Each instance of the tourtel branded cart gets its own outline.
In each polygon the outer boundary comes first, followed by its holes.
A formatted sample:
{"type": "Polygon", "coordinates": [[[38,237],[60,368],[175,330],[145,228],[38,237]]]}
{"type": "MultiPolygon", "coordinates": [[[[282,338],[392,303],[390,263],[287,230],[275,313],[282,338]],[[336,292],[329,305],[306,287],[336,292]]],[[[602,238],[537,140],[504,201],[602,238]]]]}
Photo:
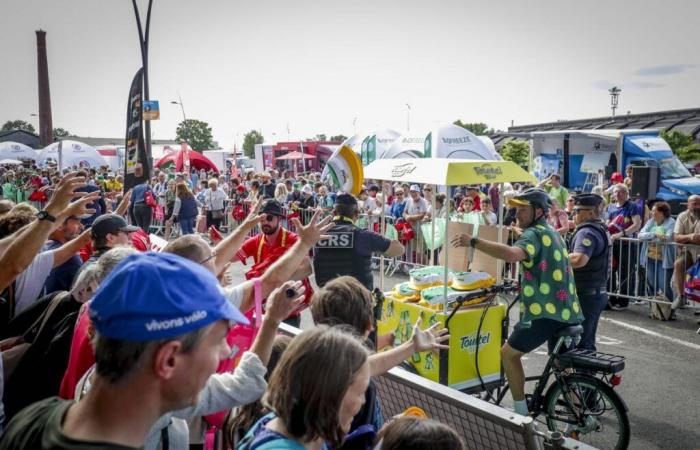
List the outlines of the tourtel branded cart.
{"type": "MultiPolygon", "coordinates": [[[[378,323],[378,335],[394,333],[394,343],[399,344],[411,339],[412,328],[420,316],[423,329],[439,323],[449,330],[449,349],[415,354],[404,364],[405,368],[435,382],[469,393],[476,392],[502,384],[503,380],[500,357],[502,338],[507,335],[507,302],[500,299],[494,302],[465,306],[463,301],[447,302],[439,309],[399,300],[385,285],[384,270],[384,258],[381,258],[380,289],[385,293],[378,323]]],[[[521,167],[510,161],[496,161],[427,158],[423,159],[377,159],[363,169],[365,178],[382,182],[385,196],[388,192],[388,182],[403,182],[433,185],[447,194],[448,203],[452,186],[513,182],[536,182],[534,178],[521,167]]],[[[430,260],[434,265],[437,259],[443,260],[445,268],[449,265],[451,248],[450,238],[461,231],[453,225],[448,214],[444,222],[432,220],[431,231],[435,237],[435,226],[443,226],[441,248],[430,252],[430,260]]],[[[497,242],[503,242],[503,209],[499,208],[497,242]]],[[[498,262],[494,274],[498,284],[502,284],[503,262],[498,262]]],[[[444,298],[448,297],[448,270],[444,270],[444,298]]],[[[470,263],[475,254],[471,248],[468,257],[470,263]]],[[[498,191],[503,206],[503,188],[498,191]]],[[[462,258],[464,265],[460,270],[466,270],[466,261],[462,258]]],[[[436,211],[434,196],[432,210],[436,211]]]]}

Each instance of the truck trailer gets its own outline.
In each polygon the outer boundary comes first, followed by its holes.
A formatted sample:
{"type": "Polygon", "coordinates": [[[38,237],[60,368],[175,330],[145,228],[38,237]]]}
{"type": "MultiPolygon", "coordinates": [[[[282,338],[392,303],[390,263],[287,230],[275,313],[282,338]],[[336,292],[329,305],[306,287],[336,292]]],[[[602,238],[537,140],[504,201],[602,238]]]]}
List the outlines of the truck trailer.
{"type": "Polygon", "coordinates": [[[674,211],[680,210],[691,194],[700,194],[700,179],[695,178],[675,155],[665,140],[661,138],[657,130],[631,130],[569,130],[538,132],[531,133],[531,170],[538,179],[543,179],[554,173],[559,174],[563,185],[571,190],[587,193],[594,186],[600,184],[614,172],[625,174],[625,170],[628,166],[646,168],[639,172],[645,174],[644,180],[640,177],[636,184],[644,182],[649,191],[644,200],[660,199],[670,203],[674,211]]]}

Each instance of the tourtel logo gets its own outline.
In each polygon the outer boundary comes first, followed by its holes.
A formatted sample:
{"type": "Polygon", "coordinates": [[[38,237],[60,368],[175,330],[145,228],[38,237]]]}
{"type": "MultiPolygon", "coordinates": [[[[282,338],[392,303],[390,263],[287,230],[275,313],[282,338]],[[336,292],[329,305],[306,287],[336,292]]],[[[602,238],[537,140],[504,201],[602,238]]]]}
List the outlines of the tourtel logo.
{"type": "Polygon", "coordinates": [[[391,172],[393,177],[401,177],[405,175],[413,172],[416,168],[416,164],[412,163],[403,163],[405,164],[400,164],[393,167],[391,172]]]}
{"type": "Polygon", "coordinates": [[[471,139],[467,136],[463,136],[463,137],[450,138],[444,137],[441,138],[443,142],[444,143],[449,145],[460,144],[464,144],[471,143],[471,139]]]}
{"type": "Polygon", "coordinates": [[[193,313],[188,316],[158,321],[154,319],[151,321],[145,324],[145,326],[148,332],[153,332],[171,329],[172,328],[178,328],[191,323],[201,321],[207,317],[207,312],[203,310],[193,312],[193,313]]]}
{"type": "Polygon", "coordinates": [[[479,167],[474,167],[474,170],[478,176],[482,176],[489,180],[493,179],[504,174],[500,167],[494,167],[490,165],[483,165],[479,167]]]}
{"type": "MultiPolygon", "coordinates": [[[[476,333],[471,335],[460,337],[460,349],[465,350],[470,353],[474,353],[476,349],[477,343],[477,337],[476,333]]],[[[479,336],[479,347],[486,345],[490,342],[491,332],[488,332],[487,334],[479,336]]]]}

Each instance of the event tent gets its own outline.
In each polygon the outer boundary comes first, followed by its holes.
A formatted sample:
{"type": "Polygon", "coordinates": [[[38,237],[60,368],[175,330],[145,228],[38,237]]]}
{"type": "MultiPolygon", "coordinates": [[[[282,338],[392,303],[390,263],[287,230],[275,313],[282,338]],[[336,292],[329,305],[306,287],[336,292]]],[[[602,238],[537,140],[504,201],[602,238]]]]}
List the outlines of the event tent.
{"type": "Polygon", "coordinates": [[[214,163],[205,156],[200,153],[190,149],[185,152],[185,148],[182,148],[175,152],[169,153],[164,156],[155,163],[154,166],[159,168],[170,164],[174,164],[177,171],[182,171],[185,166],[185,153],[189,154],[189,166],[199,170],[203,169],[208,171],[210,170],[219,173],[219,170],[214,163]]]}
{"type": "Polygon", "coordinates": [[[424,158],[438,158],[484,160],[502,160],[502,157],[495,151],[495,147],[492,148],[484,143],[484,141],[469,131],[457,125],[450,124],[435,129],[426,136],[424,158]]]}
{"type": "Polygon", "coordinates": [[[39,153],[27,145],[10,141],[0,142],[0,159],[27,160],[32,160],[36,161],[39,160],[39,153]]]}
{"type": "Polygon", "coordinates": [[[58,163],[59,159],[59,145],[61,153],[60,157],[61,163],[60,169],[69,168],[74,166],[89,167],[97,167],[110,165],[106,161],[95,148],[79,141],[68,140],[64,140],[60,142],[55,142],[44,148],[41,152],[39,158],[39,165],[45,165],[47,161],[52,160],[58,163]]]}
{"type": "Polygon", "coordinates": [[[383,154],[382,159],[411,158],[422,158],[426,140],[425,135],[411,134],[413,135],[402,135],[392,143],[388,150],[383,154]]]}

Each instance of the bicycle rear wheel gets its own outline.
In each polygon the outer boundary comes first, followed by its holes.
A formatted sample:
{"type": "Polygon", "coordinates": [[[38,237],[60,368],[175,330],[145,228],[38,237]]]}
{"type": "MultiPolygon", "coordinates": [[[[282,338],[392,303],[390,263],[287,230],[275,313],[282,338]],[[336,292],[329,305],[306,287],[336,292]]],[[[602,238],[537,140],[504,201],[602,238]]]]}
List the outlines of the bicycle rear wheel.
{"type": "Polygon", "coordinates": [[[563,378],[571,392],[571,398],[565,394],[557,381],[551,385],[545,395],[544,406],[548,428],[552,431],[559,431],[566,435],[597,448],[606,449],[624,450],[629,446],[630,432],[629,418],[623,402],[612,388],[596,378],[583,375],[574,375],[563,378]],[[574,410],[585,418],[583,425],[571,423],[576,421],[574,410]]]}

